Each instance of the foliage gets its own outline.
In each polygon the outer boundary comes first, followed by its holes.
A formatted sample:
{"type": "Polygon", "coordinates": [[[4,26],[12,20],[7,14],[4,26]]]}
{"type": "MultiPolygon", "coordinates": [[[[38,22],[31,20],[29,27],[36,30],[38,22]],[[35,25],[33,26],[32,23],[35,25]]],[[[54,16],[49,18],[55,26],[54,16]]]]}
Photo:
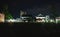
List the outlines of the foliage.
{"type": "Polygon", "coordinates": [[[13,16],[9,13],[8,8],[8,6],[6,4],[3,8],[3,11],[5,15],[5,19],[13,19],[13,16]]]}

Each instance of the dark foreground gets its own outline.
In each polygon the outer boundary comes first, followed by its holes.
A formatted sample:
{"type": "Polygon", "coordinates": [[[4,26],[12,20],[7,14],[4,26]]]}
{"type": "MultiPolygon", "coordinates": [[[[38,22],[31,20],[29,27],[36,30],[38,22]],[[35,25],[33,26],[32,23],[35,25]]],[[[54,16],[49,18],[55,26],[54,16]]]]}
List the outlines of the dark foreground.
{"type": "Polygon", "coordinates": [[[22,36],[22,37],[27,36],[29,37],[30,35],[30,37],[37,36],[35,37],[40,36],[52,36],[50,35],[55,36],[58,34],[59,34],[60,30],[60,28],[59,24],[55,24],[45,23],[46,24],[38,23],[0,23],[0,33],[2,37],[2,35],[5,36],[10,37],[8,36],[12,37],[13,35],[13,37],[22,36]]]}

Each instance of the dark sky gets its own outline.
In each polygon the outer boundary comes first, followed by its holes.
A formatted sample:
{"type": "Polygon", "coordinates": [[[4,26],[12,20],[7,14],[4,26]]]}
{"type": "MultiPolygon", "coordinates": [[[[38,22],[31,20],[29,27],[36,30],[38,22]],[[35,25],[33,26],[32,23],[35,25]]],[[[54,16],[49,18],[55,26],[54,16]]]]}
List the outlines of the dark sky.
{"type": "MultiPolygon", "coordinates": [[[[40,9],[41,12],[43,10],[43,12],[42,12],[43,14],[48,11],[47,10],[49,8],[49,6],[51,6],[51,4],[54,4],[55,7],[56,7],[57,10],[57,14],[59,14],[60,13],[60,1],[59,0],[14,0],[14,1],[13,0],[0,0],[0,6],[4,5],[4,4],[8,4],[9,7],[9,10],[14,17],[19,17],[19,12],[20,10],[24,10],[33,15],[33,16],[39,14],[38,10],[37,9],[40,9]],[[34,11],[32,12],[33,9],[35,9],[35,12],[34,11]],[[31,12],[29,10],[31,10],[31,12]],[[36,8],[38,8],[36,9],[36,8]],[[37,10],[37,11],[36,10],[37,10]]],[[[48,12],[49,12],[49,11],[48,12]]]]}

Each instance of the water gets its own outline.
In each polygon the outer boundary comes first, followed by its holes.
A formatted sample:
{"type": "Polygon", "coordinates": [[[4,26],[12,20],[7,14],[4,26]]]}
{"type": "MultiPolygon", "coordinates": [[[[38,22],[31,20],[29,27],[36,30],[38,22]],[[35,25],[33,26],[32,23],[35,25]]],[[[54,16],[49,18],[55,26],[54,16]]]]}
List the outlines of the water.
{"type": "Polygon", "coordinates": [[[49,23],[42,24],[42,23],[0,23],[0,32],[1,34],[9,37],[9,36],[13,36],[13,37],[20,36],[20,35],[24,35],[24,34],[32,34],[33,35],[35,34],[36,35],[36,34],[41,34],[41,35],[51,35],[51,34],[55,34],[56,35],[56,33],[59,33],[60,31],[59,29],[60,29],[60,28],[58,24],[49,24],[49,23]],[[8,35],[10,35],[8,36],[8,35]]]}

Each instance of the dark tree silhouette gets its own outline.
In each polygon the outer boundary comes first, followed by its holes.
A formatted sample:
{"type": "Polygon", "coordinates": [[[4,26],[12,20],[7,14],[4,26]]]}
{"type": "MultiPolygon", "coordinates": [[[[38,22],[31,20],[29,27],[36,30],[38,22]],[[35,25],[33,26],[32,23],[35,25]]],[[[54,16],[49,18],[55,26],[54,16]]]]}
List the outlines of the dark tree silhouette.
{"type": "Polygon", "coordinates": [[[8,9],[8,5],[4,5],[2,11],[3,11],[5,15],[5,19],[13,19],[13,16],[9,13],[8,9]]]}
{"type": "Polygon", "coordinates": [[[51,12],[53,14],[52,17],[54,18],[58,16],[57,11],[56,13],[56,8],[54,3],[53,2],[50,6],[51,12]]]}

